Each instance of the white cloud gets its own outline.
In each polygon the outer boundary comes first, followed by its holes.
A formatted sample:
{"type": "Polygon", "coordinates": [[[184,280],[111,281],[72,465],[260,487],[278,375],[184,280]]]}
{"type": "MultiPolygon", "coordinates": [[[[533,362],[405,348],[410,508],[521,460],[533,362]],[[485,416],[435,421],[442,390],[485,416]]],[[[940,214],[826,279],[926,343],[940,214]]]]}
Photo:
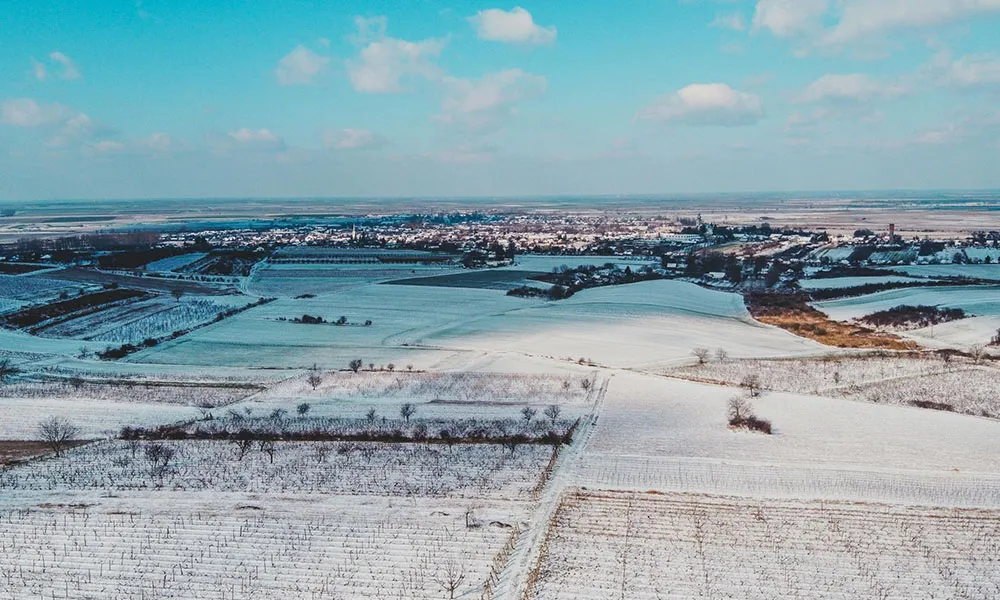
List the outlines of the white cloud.
{"type": "Polygon", "coordinates": [[[41,81],[46,80],[48,75],[46,66],[42,63],[32,58],[32,71],[34,76],[36,80],[41,81]]]}
{"type": "Polygon", "coordinates": [[[948,66],[947,79],[950,83],[961,87],[1000,86],[1000,58],[995,55],[970,55],[956,60],[948,66]]]}
{"type": "Polygon", "coordinates": [[[764,115],[763,105],[759,96],[737,91],[722,83],[692,84],[674,93],[664,96],[638,113],[636,119],[663,122],[675,122],[694,125],[742,126],[756,124],[764,115]]]}
{"type": "Polygon", "coordinates": [[[440,53],[444,46],[444,42],[439,40],[429,40],[414,42],[387,37],[369,43],[361,51],[357,60],[348,61],[348,70],[351,83],[356,91],[367,93],[394,93],[403,91],[402,81],[409,77],[420,77],[435,79],[440,77],[440,71],[433,61],[440,53]]]}
{"type": "Polygon", "coordinates": [[[312,83],[315,77],[325,69],[329,59],[319,55],[300,44],[279,61],[278,65],[274,72],[279,84],[284,86],[295,85],[304,85],[312,83]]]}
{"type": "Polygon", "coordinates": [[[817,102],[846,102],[861,103],[880,98],[888,99],[901,96],[910,92],[908,87],[897,84],[890,84],[879,82],[864,74],[849,74],[845,75],[827,74],[810,84],[800,95],[797,100],[804,103],[817,102]]]}
{"type": "Polygon", "coordinates": [[[519,69],[511,69],[487,74],[478,79],[446,78],[444,82],[446,87],[446,96],[442,106],[442,114],[436,118],[441,122],[454,125],[468,133],[482,133],[499,128],[508,117],[517,114],[518,110],[517,106],[520,102],[541,96],[546,91],[547,81],[544,77],[525,72],[519,69]]]}
{"type": "Polygon", "coordinates": [[[557,35],[557,29],[553,26],[541,26],[536,24],[531,14],[526,10],[520,7],[516,7],[509,11],[505,11],[501,9],[488,9],[480,11],[469,19],[475,28],[479,38],[483,40],[510,43],[538,45],[555,43],[557,35]]]}
{"type": "Polygon", "coordinates": [[[41,103],[29,98],[16,98],[4,101],[0,106],[0,123],[21,127],[36,127],[53,125],[64,121],[74,115],[74,111],[65,106],[53,103],[41,103]]]}
{"type": "Polygon", "coordinates": [[[747,30],[747,25],[742,13],[736,12],[730,13],[721,13],[717,15],[710,25],[712,27],[741,32],[747,30]]]}
{"type": "Polygon", "coordinates": [[[245,143],[264,142],[271,143],[279,141],[281,138],[267,129],[263,129],[254,130],[247,128],[231,131],[227,134],[235,140],[241,143],[245,143]]]}
{"type": "Polygon", "coordinates": [[[331,130],[325,130],[322,135],[323,147],[339,150],[353,150],[374,149],[382,147],[388,143],[387,139],[369,130],[348,128],[347,129],[331,130]]]}
{"type": "Polygon", "coordinates": [[[285,142],[281,136],[265,128],[258,129],[243,128],[233,130],[224,135],[213,134],[206,137],[207,147],[218,154],[226,154],[232,151],[280,151],[286,148],[285,142]]]}
{"type": "Polygon", "coordinates": [[[753,30],[757,31],[766,29],[776,36],[781,37],[791,37],[815,31],[820,28],[822,17],[828,12],[828,0],[758,0],[753,19],[753,30]]]}
{"type": "Polygon", "coordinates": [[[54,51],[50,53],[49,58],[54,62],[60,65],[62,68],[60,75],[61,79],[74,80],[81,78],[81,74],[73,61],[63,53],[59,51],[54,51]]]}
{"type": "Polygon", "coordinates": [[[1000,12],[1000,0],[844,0],[839,21],[821,42],[830,45],[848,43],[863,37],[868,37],[894,30],[910,28],[924,28],[972,18],[982,15],[1000,12]]]}

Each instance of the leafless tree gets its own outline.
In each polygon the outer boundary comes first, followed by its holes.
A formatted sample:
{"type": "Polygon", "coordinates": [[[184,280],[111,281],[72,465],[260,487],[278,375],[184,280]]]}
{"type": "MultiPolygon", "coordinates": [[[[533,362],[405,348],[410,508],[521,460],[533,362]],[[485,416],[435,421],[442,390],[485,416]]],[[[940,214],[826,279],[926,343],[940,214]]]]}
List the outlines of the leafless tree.
{"type": "Polygon", "coordinates": [[[84,381],[81,377],[77,376],[69,377],[68,383],[74,390],[78,391],[84,386],[84,381]]]}
{"type": "Polygon", "coordinates": [[[170,462],[175,454],[175,448],[158,443],[152,443],[144,447],[144,455],[146,459],[150,464],[150,476],[155,477],[162,476],[168,468],[170,462]]]}
{"type": "Polygon", "coordinates": [[[183,289],[179,288],[175,288],[171,290],[171,294],[177,302],[180,302],[185,293],[183,289]]]}
{"type": "Polygon", "coordinates": [[[449,594],[449,599],[453,600],[457,591],[463,583],[466,577],[465,570],[460,566],[450,561],[443,570],[439,570],[435,578],[435,580],[441,588],[449,594]]]}
{"type": "Polygon", "coordinates": [[[310,368],[307,380],[308,383],[314,391],[322,382],[322,375],[319,369],[317,364],[313,363],[315,364],[310,368]]]}
{"type": "Polygon", "coordinates": [[[231,442],[236,445],[237,449],[238,460],[242,461],[242,460],[251,450],[255,441],[253,435],[248,431],[242,431],[231,438],[231,442]]]}
{"type": "Polygon", "coordinates": [[[366,420],[371,424],[375,422],[377,418],[377,412],[375,408],[370,408],[366,414],[366,420]]]}
{"type": "Polygon", "coordinates": [[[414,368],[415,367],[411,364],[407,364],[406,367],[407,371],[412,372],[414,368]]]}
{"type": "Polygon", "coordinates": [[[275,450],[276,452],[276,446],[274,440],[263,439],[258,442],[258,447],[261,452],[267,454],[269,457],[269,462],[273,465],[275,450]]]}
{"type": "Polygon", "coordinates": [[[38,434],[41,440],[45,442],[55,453],[59,457],[66,447],[79,434],[79,428],[68,420],[62,417],[54,416],[42,421],[38,426],[38,434]]]}
{"type": "Polygon", "coordinates": [[[305,416],[311,409],[311,404],[303,402],[297,405],[296,410],[299,416],[305,416]]]}
{"type": "Polygon", "coordinates": [[[969,350],[970,355],[973,360],[974,364],[980,364],[986,356],[985,348],[981,345],[973,345],[969,350]]]}
{"type": "Polygon", "coordinates": [[[410,403],[406,403],[401,406],[400,410],[400,414],[403,419],[408,423],[411,417],[415,414],[416,410],[415,406],[410,403]]]}
{"type": "Polygon", "coordinates": [[[758,397],[761,393],[761,385],[760,378],[755,372],[744,376],[741,381],[741,387],[747,390],[748,395],[751,397],[758,397]]]}
{"type": "Polygon", "coordinates": [[[389,363],[386,365],[386,369],[390,372],[392,372],[394,371],[396,367],[394,364],[395,363],[389,363]]]}
{"type": "Polygon", "coordinates": [[[710,351],[705,348],[696,348],[692,350],[692,354],[697,358],[699,365],[704,365],[707,361],[710,355],[710,351]]]}
{"type": "Polygon", "coordinates": [[[728,361],[729,356],[727,351],[723,347],[716,350],[715,356],[718,362],[724,363],[728,361]]]}
{"type": "Polygon", "coordinates": [[[525,406],[521,412],[523,418],[526,426],[530,425],[532,421],[535,417],[537,413],[537,410],[529,406],[525,406]]]}
{"type": "Polygon", "coordinates": [[[555,426],[558,419],[561,414],[561,408],[557,405],[554,404],[547,407],[544,412],[545,416],[550,419],[553,427],[555,426]]]}
{"type": "Polygon", "coordinates": [[[751,402],[746,398],[742,396],[735,396],[729,400],[728,407],[728,418],[730,423],[745,421],[747,419],[755,417],[751,402]]]}
{"type": "Polygon", "coordinates": [[[136,458],[135,457],[141,444],[139,439],[134,437],[126,440],[125,445],[130,451],[132,458],[136,458]]]}
{"type": "Polygon", "coordinates": [[[350,361],[349,366],[350,370],[355,373],[359,372],[363,365],[363,361],[360,359],[355,359],[350,361]]]}

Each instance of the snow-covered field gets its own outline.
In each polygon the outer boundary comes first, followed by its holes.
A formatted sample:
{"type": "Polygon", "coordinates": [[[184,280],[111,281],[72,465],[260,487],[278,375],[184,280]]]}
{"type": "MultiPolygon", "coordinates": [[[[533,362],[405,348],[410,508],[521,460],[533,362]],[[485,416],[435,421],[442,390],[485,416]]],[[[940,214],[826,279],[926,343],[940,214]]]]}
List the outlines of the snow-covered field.
{"type": "Polygon", "coordinates": [[[592,439],[580,462],[578,483],[589,488],[672,491],[743,495],[758,498],[801,498],[1000,508],[1000,422],[945,412],[785,393],[768,393],[754,400],[757,415],[774,423],[774,436],[731,431],[726,427],[727,402],[738,389],[625,373],[614,376],[592,439]]]}
{"type": "Polygon", "coordinates": [[[918,598],[960,598],[987,600],[1000,595],[1000,512],[993,511],[904,508],[870,504],[757,501],[734,498],[674,494],[610,493],[569,493],[552,523],[544,557],[528,599],[624,598],[641,600],[715,598],[759,599],[792,598],[907,600],[918,598]]]}
{"type": "Polygon", "coordinates": [[[969,318],[923,329],[905,332],[905,336],[931,347],[967,347],[972,345],[988,343],[1000,325],[1000,286],[950,286],[929,288],[912,288],[887,291],[856,297],[814,303],[815,307],[835,320],[847,321],[903,305],[915,306],[924,305],[952,308],[960,308],[966,311],[969,318]]]}
{"type": "Polygon", "coordinates": [[[629,265],[633,270],[648,265],[656,266],[660,262],[654,258],[642,257],[626,260],[620,257],[591,255],[577,256],[522,255],[516,255],[513,265],[502,268],[508,270],[538,271],[548,273],[556,269],[568,268],[573,269],[583,266],[602,266],[608,263],[612,263],[623,269],[629,265]]]}
{"type": "Polygon", "coordinates": [[[0,510],[0,600],[16,600],[63,598],[96,600],[350,598],[397,598],[438,600],[445,597],[441,582],[462,576],[455,595],[478,596],[494,564],[512,538],[523,508],[509,503],[478,507],[476,527],[466,527],[467,503],[453,500],[341,497],[283,498],[279,501],[257,498],[231,498],[217,494],[179,497],[165,503],[151,494],[137,499],[107,500],[82,508],[50,506],[28,510],[0,510]]]}
{"type": "Polygon", "coordinates": [[[176,491],[209,491],[260,494],[308,493],[313,494],[516,499],[527,499],[538,482],[541,472],[552,452],[551,446],[520,446],[514,453],[499,445],[452,445],[309,442],[276,442],[272,456],[255,448],[241,458],[236,445],[222,441],[157,442],[176,451],[166,468],[160,469],[145,457],[145,449],[155,442],[140,442],[134,445],[120,441],[107,441],[81,447],[60,458],[43,461],[31,467],[15,467],[0,471],[0,489],[11,494],[27,491],[64,492],[95,490],[118,492],[155,488],[176,491]]]}
{"type": "Polygon", "coordinates": [[[971,265],[967,264],[943,264],[941,265],[917,265],[894,267],[891,270],[897,273],[904,273],[912,277],[935,278],[964,277],[994,281],[1000,281],[1000,265],[994,264],[971,265]]]}
{"type": "Polygon", "coordinates": [[[0,275],[0,298],[11,300],[36,301],[57,296],[61,291],[74,292],[84,286],[79,284],[54,278],[38,276],[26,277],[14,275],[0,275]]]}
{"type": "Polygon", "coordinates": [[[688,367],[669,372],[673,376],[740,387],[750,377],[756,377],[758,387],[769,390],[833,396],[884,404],[911,405],[926,403],[945,405],[956,412],[1000,419],[1000,397],[996,394],[1000,381],[1000,370],[990,365],[974,365],[970,359],[956,358],[948,362],[936,357],[908,358],[889,355],[867,355],[869,356],[795,360],[779,360],[713,361],[703,365],[688,367]]]}
{"type": "Polygon", "coordinates": [[[198,418],[201,412],[195,407],[174,404],[131,402],[119,402],[114,400],[76,399],[63,397],[23,398],[0,398],[0,440],[39,440],[38,424],[51,417],[63,417],[79,428],[78,437],[82,439],[102,438],[116,436],[123,426],[150,427],[198,418]]]}
{"type": "Polygon", "coordinates": [[[817,279],[800,279],[798,282],[800,288],[806,290],[842,289],[877,284],[900,283],[919,281],[913,278],[902,276],[896,276],[889,275],[878,277],[844,277],[817,279]]]}
{"type": "Polygon", "coordinates": [[[148,271],[159,272],[169,272],[181,269],[207,256],[207,253],[194,252],[170,257],[159,260],[146,264],[144,269],[148,271]]]}

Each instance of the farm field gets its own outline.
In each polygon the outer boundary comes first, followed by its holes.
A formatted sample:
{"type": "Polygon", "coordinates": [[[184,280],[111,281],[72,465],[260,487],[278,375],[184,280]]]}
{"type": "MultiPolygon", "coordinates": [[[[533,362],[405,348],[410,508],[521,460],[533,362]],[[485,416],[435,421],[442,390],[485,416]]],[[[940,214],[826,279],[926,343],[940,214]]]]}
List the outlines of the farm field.
{"type": "Polygon", "coordinates": [[[797,284],[804,290],[843,289],[868,285],[872,285],[894,283],[903,283],[919,281],[919,279],[903,276],[898,276],[888,275],[879,277],[843,277],[816,279],[800,279],[797,284]]]}
{"type": "Polygon", "coordinates": [[[553,519],[545,553],[528,599],[618,598],[744,598],[749,599],[802,598],[906,600],[942,596],[985,600],[1000,595],[1000,545],[1000,515],[995,511],[906,508],[873,504],[752,501],[736,498],[674,494],[608,493],[568,493],[553,519]]]}
{"type": "Polygon", "coordinates": [[[911,277],[934,278],[944,278],[961,277],[994,281],[1000,281],[1000,265],[996,264],[942,264],[940,265],[910,265],[890,268],[894,272],[904,274],[911,277]]]}
{"type": "Polygon", "coordinates": [[[208,253],[198,252],[191,252],[154,261],[145,265],[143,270],[158,272],[170,272],[182,269],[187,266],[206,257],[208,253]]]}
{"type": "Polygon", "coordinates": [[[768,393],[752,400],[758,415],[773,422],[774,436],[729,431],[726,421],[727,401],[741,392],[730,388],[621,372],[613,378],[587,450],[580,458],[577,484],[593,489],[651,490],[743,495],[756,498],[806,498],[993,508],[1000,508],[1000,422],[951,413],[787,393],[768,393]]]}
{"type": "Polygon", "coordinates": [[[707,290],[685,282],[658,281],[587,290],[559,303],[506,297],[501,291],[435,287],[371,285],[313,298],[284,298],[133,356],[130,360],[137,362],[306,367],[315,362],[326,368],[344,368],[351,359],[360,358],[366,363],[446,367],[455,353],[502,351],[576,361],[582,357],[607,366],[645,368],[688,362],[691,349],[704,344],[728,349],[734,356],[789,356],[822,353],[825,347],[751,320],[739,295],[707,290]],[[280,321],[305,314],[320,316],[329,321],[344,315],[351,324],[371,320],[372,326],[333,327],[280,321]]]}

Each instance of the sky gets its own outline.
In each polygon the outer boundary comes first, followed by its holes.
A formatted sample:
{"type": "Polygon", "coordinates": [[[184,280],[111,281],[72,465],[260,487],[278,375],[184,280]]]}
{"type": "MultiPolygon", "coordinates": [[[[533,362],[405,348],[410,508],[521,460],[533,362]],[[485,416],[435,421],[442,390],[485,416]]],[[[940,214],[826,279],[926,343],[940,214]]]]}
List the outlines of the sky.
{"type": "Polygon", "coordinates": [[[0,200],[207,197],[306,197],[603,195],[836,190],[1000,188],[1000,0],[526,0],[522,3],[360,0],[11,0],[0,7],[0,200]]]}

